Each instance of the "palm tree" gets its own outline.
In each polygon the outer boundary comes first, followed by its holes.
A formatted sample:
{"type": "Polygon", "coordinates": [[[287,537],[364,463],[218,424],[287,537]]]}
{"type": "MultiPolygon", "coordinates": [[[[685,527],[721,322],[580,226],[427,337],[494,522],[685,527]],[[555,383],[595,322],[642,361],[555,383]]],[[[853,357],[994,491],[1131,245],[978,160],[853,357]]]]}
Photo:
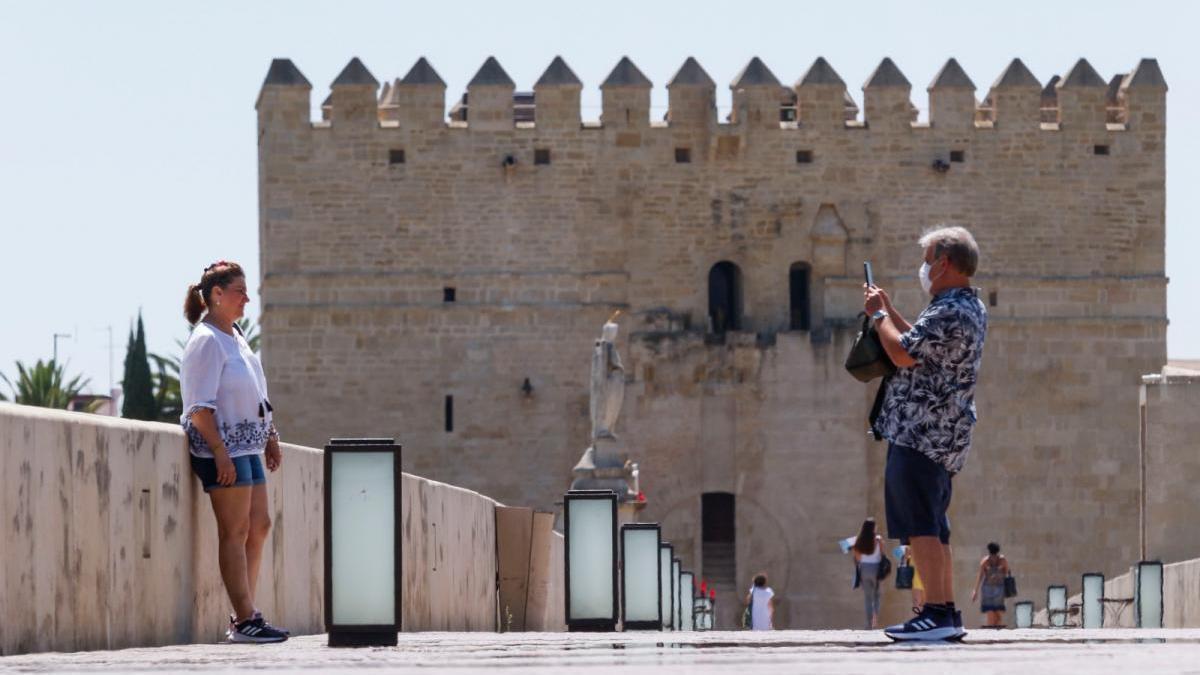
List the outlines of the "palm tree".
{"type": "Polygon", "coordinates": [[[7,376],[0,374],[0,378],[7,384],[13,395],[13,401],[20,404],[59,409],[66,409],[72,400],[88,386],[89,380],[77,375],[68,381],[65,374],[65,365],[59,365],[52,359],[46,363],[40,359],[31,367],[26,367],[21,361],[16,362],[18,374],[15,385],[7,376]]]}

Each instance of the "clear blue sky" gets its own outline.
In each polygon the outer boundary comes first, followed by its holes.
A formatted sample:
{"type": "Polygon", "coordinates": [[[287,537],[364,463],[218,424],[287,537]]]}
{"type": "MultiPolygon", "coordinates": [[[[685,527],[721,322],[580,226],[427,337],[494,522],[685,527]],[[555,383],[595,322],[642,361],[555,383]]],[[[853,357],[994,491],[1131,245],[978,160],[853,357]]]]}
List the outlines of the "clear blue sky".
{"type": "Polygon", "coordinates": [[[727,84],[752,55],[760,55],[784,83],[795,81],[818,54],[827,57],[861,101],[860,85],[883,56],[891,56],[914,84],[914,104],[926,108],[924,88],[948,56],[957,58],[982,92],[1016,55],[1043,81],[1085,55],[1104,78],[1132,68],[1142,56],[1158,57],[1169,86],[1167,248],[1171,358],[1200,358],[1200,315],[1189,301],[1200,294],[1200,266],[1188,255],[1200,251],[1200,134],[1196,35],[1200,4],[1188,2],[859,2],[506,2],[70,2],[9,0],[0,5],[0,246],[4,256],[0,297],[0,371],[13,375],[13,361],[50,357],[54,332],[72,334],[60,342],[60,353],[101,392],[109,382],[108,325],[114,329],[114,379],[119,381],[129,321],[142,309],[152,350],[169,352],[186,332],[180,309],[185,288],[215,258],[239,259],[258,278],[255,99],[271,57],[291,57],[313,84],[314,105],[351,56],[358,55],[379,79],[401,76],[418,56],[426,55],[448,84],[448,101],[456,96],[488,55],[495,55],[521,88],[529,88],[556,53],[563,55],[585,83],[584,117],[598,118],[598,84],[620,56],[627,53],[655,83],[654,104],[666,105],[664,84],[686,57],[693,54],[719,83],[721,115],[730,107],[727,84]]]}

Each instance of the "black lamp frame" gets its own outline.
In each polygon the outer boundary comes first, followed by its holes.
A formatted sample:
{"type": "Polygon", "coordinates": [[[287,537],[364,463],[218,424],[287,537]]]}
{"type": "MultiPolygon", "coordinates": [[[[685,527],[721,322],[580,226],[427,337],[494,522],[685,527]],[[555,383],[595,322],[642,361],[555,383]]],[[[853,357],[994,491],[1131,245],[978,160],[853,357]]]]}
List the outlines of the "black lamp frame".
{"type": "Polygon", "coordinates": [[[1165,621],[1165,599],[1164,595],[1165,575],[1165,566],[1160,560],[1143,560],[1138,562],[1136,567],[1137,573],[1135,581],[1135,613],[1136,627],[1143,628],[1142,585],[1142,568],[1148,566],[1157,566],[1159,570],[1159,597],[1160,609],[1159,613],[1160,625],[1151,628],[1161,628],[1165,621]]]}
{"type": "Polygon", "coordinates": [[[565,619],[569,632],[615,632],[618,618],[618,580],[617,567],[618,545],[617,514],[617,493],[610,490],[569,490],[564,497],[564,585],[565,619]],[[611,505],[612,553],[612,617],[603,617],[580,619],[571,619],[570,540],[570,503],[574,500],[609,500],[611,505]]]}
{"type": "Polygon", "coordinates": [[[628,523],[621,525],[621,622],[624,630],[662,630],[662,608],[661,603],[662,593],[661,548],[662,542],[660,525],[656,523],[628,523]],[[643,620],[629,621],[626,616],[627,600],[626,586],[628,575],[628,570],[625,564],[626,541],[625,536],[626,531],[655,530],[658,544],[655,549],[655,579],[656,599],[655,604],[658,608],[658,619],[649,621],[643,620]]]}
{"type": "Polygon", "coordinates": [[[402,519],[401,515],[402,493],[402,447],[390,438],[365,438],[361,439],[331,439],[324,449],[323,470],[324,596],[324,619],[330,647],[392,646],[398,645],[398,634],[402,628],[402,519]],[[331,479],[333,454],[350,452],[393,452],[394,484],[394,595],[394,624],[335,624],[333,618],[332,548],[331,543],[332,516],[331,505],[331,479]]]}

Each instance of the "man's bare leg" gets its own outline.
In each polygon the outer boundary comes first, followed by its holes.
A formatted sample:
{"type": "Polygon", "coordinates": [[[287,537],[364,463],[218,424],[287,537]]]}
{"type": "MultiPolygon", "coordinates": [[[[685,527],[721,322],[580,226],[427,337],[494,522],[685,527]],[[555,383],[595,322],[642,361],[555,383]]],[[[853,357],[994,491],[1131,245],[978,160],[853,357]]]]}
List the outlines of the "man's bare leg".
{"type": "Polygon", "coordinates": [[[946,580],[948,576],[946,561],[947,557],[947,547],[941,544],[937,536],[910,537],[910,543],[913,555],[925,585],[925,603],[930,604],[945,604],[948,600],[946,580]]]}

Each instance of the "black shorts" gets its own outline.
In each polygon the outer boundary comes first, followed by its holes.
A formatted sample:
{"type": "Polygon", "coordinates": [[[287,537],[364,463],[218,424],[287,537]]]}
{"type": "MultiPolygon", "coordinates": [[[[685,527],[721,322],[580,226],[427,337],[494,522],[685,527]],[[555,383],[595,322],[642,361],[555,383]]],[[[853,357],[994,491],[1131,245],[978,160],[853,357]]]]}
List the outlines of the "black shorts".
{"type": "Polygon", "coordinates": [[[885,476],[885,506],[888,537],[908,545],[910,537],[921,536],[937,536],[943,545],[950,542],[950,525],[947,513],[951,501],[952,491],[951,475],[944,467],[925,455],[911,448],[889,444],[885,476]]]}

